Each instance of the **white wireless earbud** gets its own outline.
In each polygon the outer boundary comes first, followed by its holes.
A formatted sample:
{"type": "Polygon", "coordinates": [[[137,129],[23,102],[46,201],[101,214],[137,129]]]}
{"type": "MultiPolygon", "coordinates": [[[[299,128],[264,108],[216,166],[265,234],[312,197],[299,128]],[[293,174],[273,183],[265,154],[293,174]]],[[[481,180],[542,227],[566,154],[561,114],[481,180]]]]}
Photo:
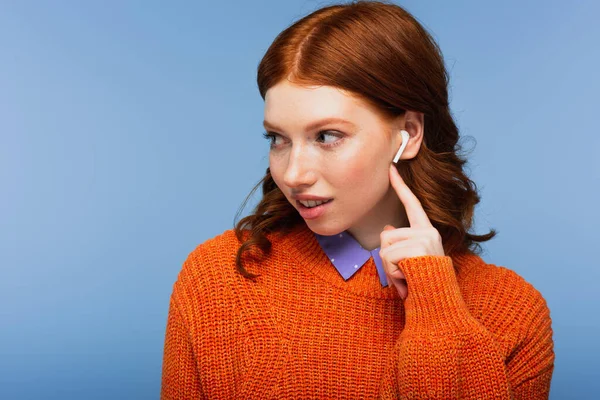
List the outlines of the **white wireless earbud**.
{"type": "Polygon", "coordinates": [[[397,163],[399,159],[407,144],[410,137],[409,133],[405,130],[401,130],[401,134],[403,139],[401,146],[394,158],[392,162],[397,163]]]}

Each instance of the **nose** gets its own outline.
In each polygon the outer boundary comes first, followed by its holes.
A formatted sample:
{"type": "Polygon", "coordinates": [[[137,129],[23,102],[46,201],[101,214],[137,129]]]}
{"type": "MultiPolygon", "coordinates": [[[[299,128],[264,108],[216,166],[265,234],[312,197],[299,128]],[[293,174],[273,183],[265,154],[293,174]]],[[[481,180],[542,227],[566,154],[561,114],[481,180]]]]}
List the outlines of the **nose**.
{"type": "Polygon", "coordinates": [[[283,178],[285,184],[289,187],[298,187],[303,185],[307,185],[309,186],[315,183],[316,179],[315,167],[315,163],[309,151],[301,146],[294,146],[290,152],[287,166],[283,178]]]}

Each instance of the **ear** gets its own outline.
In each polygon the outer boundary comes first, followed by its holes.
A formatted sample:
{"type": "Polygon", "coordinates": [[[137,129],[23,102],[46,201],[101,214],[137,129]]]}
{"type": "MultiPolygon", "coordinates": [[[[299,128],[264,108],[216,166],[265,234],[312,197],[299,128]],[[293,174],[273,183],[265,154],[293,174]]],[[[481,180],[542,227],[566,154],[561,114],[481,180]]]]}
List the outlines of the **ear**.
{"type": "Polygon", "coordinates": [[[402,116],[398,118],[397,122],[394,126],[394,145],[392,159],[402,144],[402,136],[400,132],[401,130],[405,130],[409,133],[410,138],[400,158],[400,160],[412,159],[417,155],[424,137],[424,114],[420,112],[407,110],[402,116]]]}

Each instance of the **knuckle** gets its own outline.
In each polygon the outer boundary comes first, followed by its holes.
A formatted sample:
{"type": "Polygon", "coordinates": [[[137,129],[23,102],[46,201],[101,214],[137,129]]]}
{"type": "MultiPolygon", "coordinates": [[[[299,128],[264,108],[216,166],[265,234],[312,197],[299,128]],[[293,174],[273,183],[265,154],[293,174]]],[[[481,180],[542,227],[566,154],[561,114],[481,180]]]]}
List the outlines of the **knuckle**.
{"type": "Polygon", "coordinates": [[[439,232],[436,228],[430,228],[430,238],[435,241],[439,241],[441,240],[441,236],[439,232]]]}
{"type": "Polygon", "coordinates": [[[387,237],[387,231],[382,231],[380,234],[380,240],[383,244],[385,238],[387,237]]]}

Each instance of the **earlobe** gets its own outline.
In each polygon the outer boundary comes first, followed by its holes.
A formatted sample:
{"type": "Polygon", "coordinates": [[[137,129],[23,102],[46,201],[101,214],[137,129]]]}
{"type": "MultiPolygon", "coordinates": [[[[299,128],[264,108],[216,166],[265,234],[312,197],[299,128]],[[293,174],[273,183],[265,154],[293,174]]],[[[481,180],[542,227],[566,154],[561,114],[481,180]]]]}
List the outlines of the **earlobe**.
{"type": "Polygon", "coordinates": [[[397,163],[401,156],[408,143],[408,141],[410,137],[409,133],[405,130],[401,130],[402,139],[402,143],[396,155],[393,160],[393,163],[397,163]]]}

